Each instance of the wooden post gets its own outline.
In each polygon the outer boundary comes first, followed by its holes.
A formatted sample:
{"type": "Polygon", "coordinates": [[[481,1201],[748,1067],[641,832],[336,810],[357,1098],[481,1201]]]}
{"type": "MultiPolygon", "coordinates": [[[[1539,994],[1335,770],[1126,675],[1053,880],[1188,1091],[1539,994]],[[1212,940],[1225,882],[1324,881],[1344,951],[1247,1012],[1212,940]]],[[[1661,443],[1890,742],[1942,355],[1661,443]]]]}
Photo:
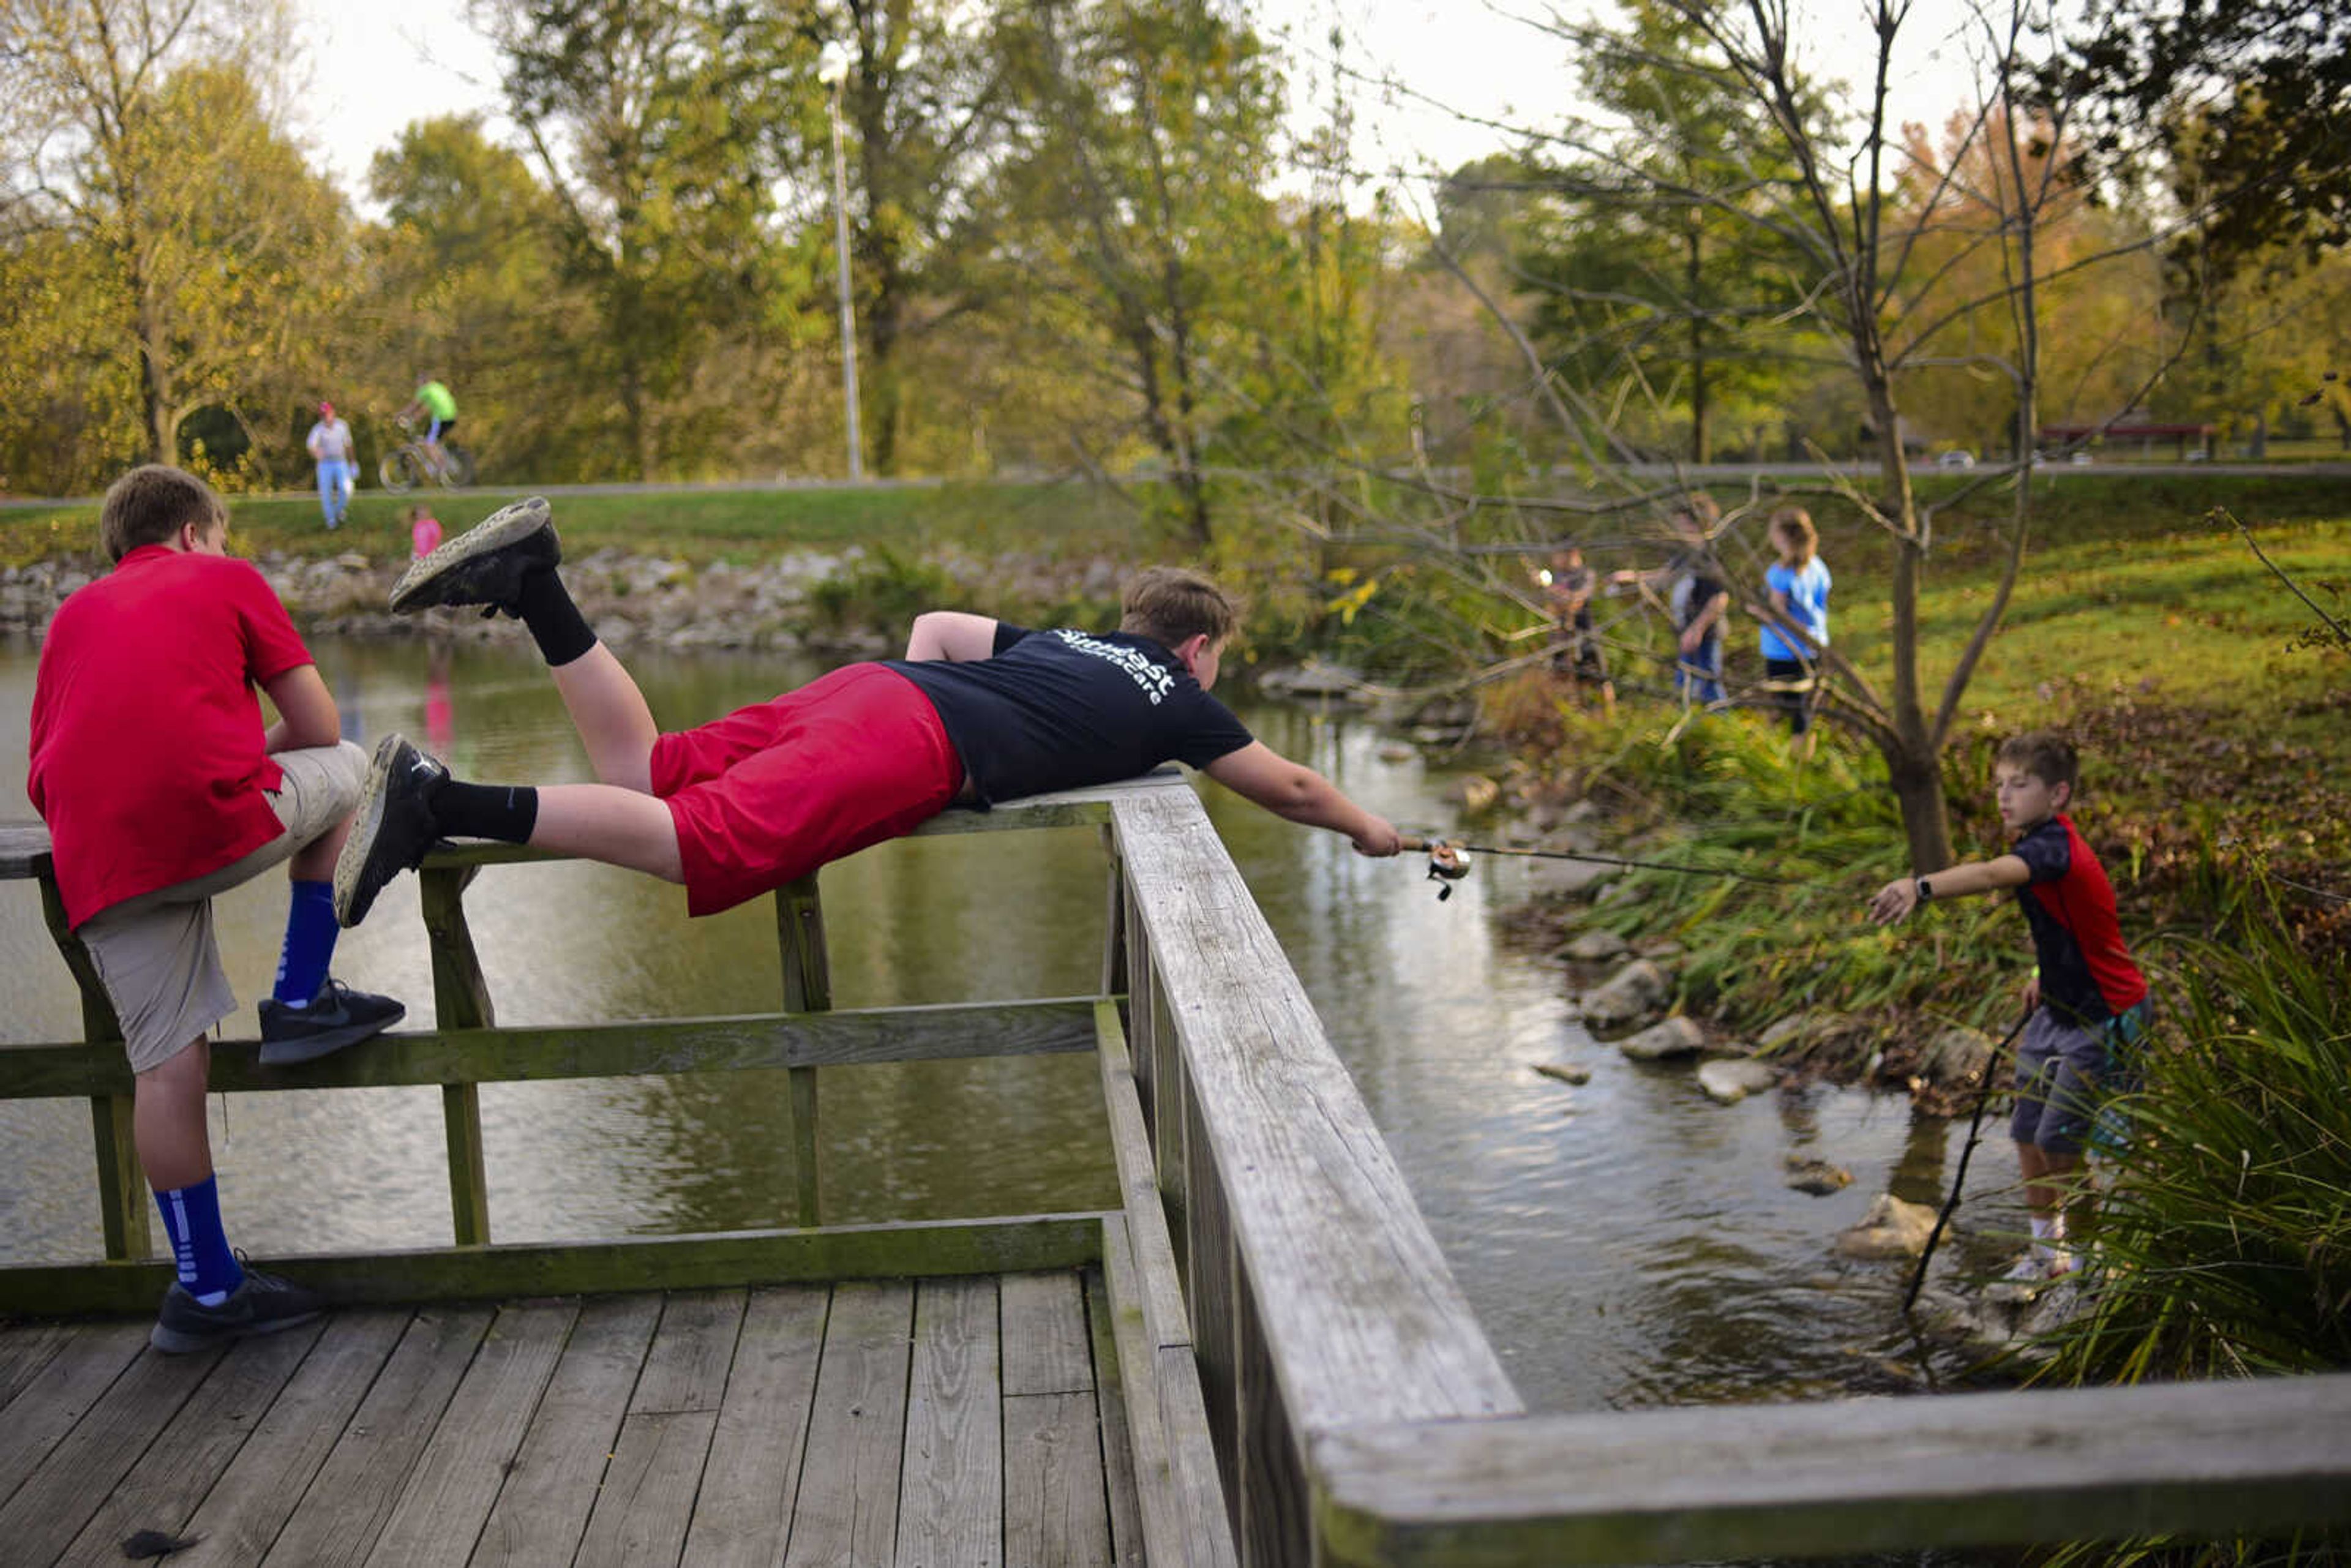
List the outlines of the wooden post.
{"type": "MultiPolygon", "coordinates": [[[[145,1259],[151,1251],[149,1189],[136,1155],[131,1096],[91,1096],[89,1102],[105,1256],[110,1260],[145,1259]]],[[[120,1049],[123,1038],[116,1014],[88,951],[68,925],[50,862],[43,855],[37,871],[45,923],[76,982],[81,1006],[85,1040],[92,1050],[120,1049]]]]}
{"type": "MultiPolygon", "coordinates": [[[[783,1006],[787,1012],[826,1011],[832,1008],[829,967],[817,874],[811,873],[777,891],[777,914],[783,969],[783,1006]]],[[[817,1123],[818,1101],[816,1068],[803,1067],[788,1070],[793,1131],[798,1223],[805,1228],[820,1225],[817,1123]]]]}
{"type": "MultiPolygon", "coordinates": [[[[462,896],[479,867],[425,867],[420,876],[423,914],[430,942],[436,1016],[440,1030],[494,1028],[494,1008],[464,914],[462,896]]],[[[487,1244],[491,1238],[478,1086],[469,1082],[441,1085],[448,1155],[454,1239],[458,1245],[487,1244]]]]}
{"type": "Polygon", "coordinates": [[[1114,996],[1127,989],[1127,956],[1124,936],[1124,884],[1114,829],[1105,823],[1099,830],[1108,868],[1108,896],[1102,986],[1102,995],[1114,996]]]}

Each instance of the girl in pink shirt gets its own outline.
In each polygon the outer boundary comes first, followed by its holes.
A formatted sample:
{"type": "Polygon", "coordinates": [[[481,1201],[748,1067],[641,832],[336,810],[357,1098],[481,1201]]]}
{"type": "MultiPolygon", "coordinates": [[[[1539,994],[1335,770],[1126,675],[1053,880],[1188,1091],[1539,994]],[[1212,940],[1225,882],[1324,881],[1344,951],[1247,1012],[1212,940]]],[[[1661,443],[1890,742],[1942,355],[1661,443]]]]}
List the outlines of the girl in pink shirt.
{"type": "Polygon", "coordinates": [[[443,540],[443,526],[423,505],[411,507],[409,513],[413,555],[420,558],[431,553],[443,540]]]}

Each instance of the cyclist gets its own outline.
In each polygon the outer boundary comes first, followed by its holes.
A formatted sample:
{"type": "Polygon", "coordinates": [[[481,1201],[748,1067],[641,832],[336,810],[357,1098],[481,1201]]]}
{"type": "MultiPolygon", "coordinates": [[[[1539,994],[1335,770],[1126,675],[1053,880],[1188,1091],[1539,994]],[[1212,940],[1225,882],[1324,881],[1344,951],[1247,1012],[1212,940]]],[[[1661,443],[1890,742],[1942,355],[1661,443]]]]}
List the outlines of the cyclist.
{"type": "Polygon", "coordinates": [[[419,384],[411,402],[398,415],[404,423],[423,415],[430,421],[423,441],[438,476],[445,481],[449,475],[449,463],[441,444],[441,437],[454,427],[457,417],[457,403],[448,388],[439,380],[427,378],[419,384]]]}

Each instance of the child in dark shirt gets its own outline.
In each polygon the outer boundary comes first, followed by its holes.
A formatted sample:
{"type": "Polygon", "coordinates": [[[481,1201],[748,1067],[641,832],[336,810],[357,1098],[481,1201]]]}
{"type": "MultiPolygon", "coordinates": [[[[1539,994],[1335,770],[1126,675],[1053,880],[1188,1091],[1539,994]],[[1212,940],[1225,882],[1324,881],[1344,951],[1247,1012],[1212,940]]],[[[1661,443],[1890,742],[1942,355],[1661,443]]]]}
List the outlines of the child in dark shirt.
{"type": "Polygon", "coordinates": [[[2010,1283],[2030,1284],[2065,1274],[2075,1265],[2064,1244],[2067,1202],[2086,1197],[2076,1179],[2100,1094],[2126,1077],[2150,1016],[2147,985],[2121,936],[2112,886],[2090,848],[2065,814],[2079,776],[2072,744],[2051,733],[2011,737],[1996,754],[1994,782],[2001,822],[2017,836],[2008,854],[1888,883],[1871,900],[1869,915],[1881,925],[1897,923],[1928,900],[2014,887],[2032,932],[2039,965],[2024,996],[2030,1014],[2020,1046],[2011,1124],[2032,1231],[2032,1246],[2008,1271],[2010,1283]]]}
{"type": "Polygon", "coordinates": [[[336,910],[345,925],[357,924],[391,877],[417,864],[437,837],[452,835],[520,842],[638,870],[686,886],[691,915],[718,912],[914,827],[955,802],[975,804],[1135,777],[1171,758],[1184,761],[1283,818],[1345,833],[1364,855],[1395,855],[1402,845],[1394,825],[1359,807],[1321,775],[1271,752],[1209,694],[1237,617],[1221,591],[1196,572],[1152,568],[1130,583],[1118,632],[1030,631],[976,614],[936,611],[916,617],[904,660],[851,664],[795,691],[683,733],[661,734],[633,679],[582,619],[559,577],[559,547],[546,501],[535,497],[509,507],[410,567],[391,595],[396,612],[438,605],[486,604],[522,619],[538,643],[601,783],[531,788],[465,784],[396,734],[378,745],[354,831],[336,870],[336,910]]]}

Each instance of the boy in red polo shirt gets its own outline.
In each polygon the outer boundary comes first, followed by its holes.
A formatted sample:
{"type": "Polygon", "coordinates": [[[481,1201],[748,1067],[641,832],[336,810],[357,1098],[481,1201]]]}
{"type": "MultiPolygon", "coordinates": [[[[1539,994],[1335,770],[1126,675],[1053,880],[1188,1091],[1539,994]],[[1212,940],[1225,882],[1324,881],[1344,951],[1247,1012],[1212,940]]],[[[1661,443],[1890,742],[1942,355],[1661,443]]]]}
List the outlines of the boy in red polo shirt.
{"type": "Polygon", "coordinates": [[[2122,938],[2112,886],[2090,847],[2064,814],[2079,778],[2075,748],[2060,736],[2040,732],[2010,737],[1997,751],[1993,777],[2001,821],[2017,838],[2007,854],[1889,883],[1873,897],[1868,913],[1880,924],[1896,923],[1928,900],[2014,887],[2033,937],[2038,965],[2025,992],[2029,1016],[2020,1045],[2011,1124],[2030,1218],[2032,1245],[2007,1272],[2007,1284],[2029,1287],[2072,1271],[2075,1262],[2065,1248],[2065,1206],[2088,1195],[2077,1179],[2101,1093],[2128,1080],[2150,1017],[2148,988],[2122,938]]]}
{"type": "Polygon", "coordinates": [[[226,507],[204,483],[175,468],[151,465],[124,475],[103,498],[99,533],[115,570],[68,597],[45,634],[31,714],[28,794],[50,830],[57,880],[68,920],[89,953],[120,1021],[134,1078],[134,1139],[178,1265],[150,1339],[158,1349],[178,1353],[308,1320],[320,1309],[312,1292],[241,1266],[224,1237],[204,1113],[211,1030],[235,1005],[214,940],[210,897],[283,862],[292,875],[292,904],[274,995],[259,1003],[263,1062],[307,1061],[375,1034],[404,1015],[401,1003],[350,989],[327,977],[337,936],[329,879],[365,776],[365,753],[341,739],[336,704],[285,611],[257,570],[225,554],[226,507]],[[255,688],[267,692],[280,717],[265,730],[255,688]]]}

